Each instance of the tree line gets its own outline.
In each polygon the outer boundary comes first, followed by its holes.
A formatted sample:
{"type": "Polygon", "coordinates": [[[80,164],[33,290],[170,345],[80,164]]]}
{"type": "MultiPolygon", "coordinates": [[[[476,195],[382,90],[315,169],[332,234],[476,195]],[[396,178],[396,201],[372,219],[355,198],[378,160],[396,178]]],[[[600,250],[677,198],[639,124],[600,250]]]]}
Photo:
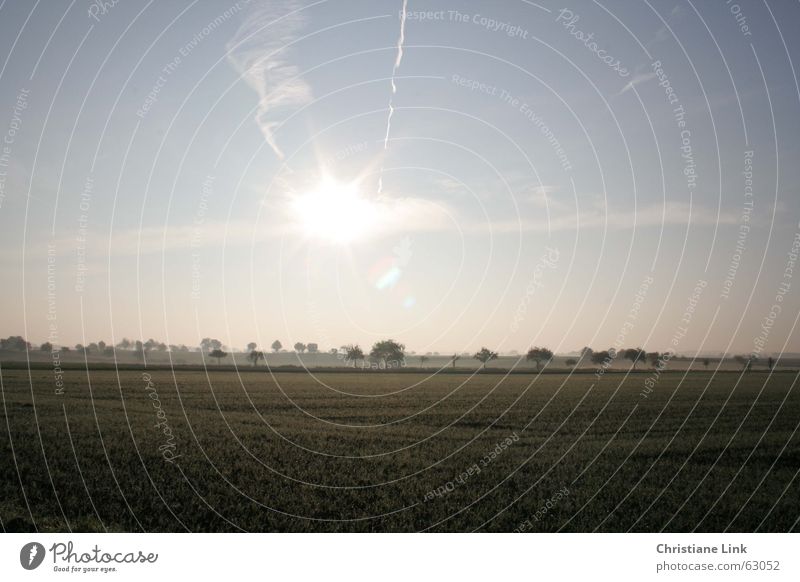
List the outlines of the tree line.
{"type": "MultiPolygon", "coordinates": [[[[183,344],[166,344],[150,338],[146,341],[123,339],[115,345],[107,344],[103,341],[93,342],[86,345],[78,344],[74,346],[75,351],[85,355],[94,354],[113,357],[117,350],[132,351],[138,359],[144,360],[148,352],[170,352],[177,353],[200,352],[216,360],[218,364],[229,355],[221,340],[205,336],[196,347],[189,347],[183,344]]],[[[362,368],[389,369],[405,366],[408,357],[405,345],[392,339],[376,341],[367,353],[357,343],[329,349],[328,353],[341,358],[345,363],[357,368],[360,362],[362,368]]],[[[585,346],[576,357],[566,358],[565,364],[572,368],[591,364],[608,368],[617,359],[629,360],[634,371],[639,363],[649,363],[654,368],[663,368],[675,355],[670,352],[647,352],[641,347],[621,349],[594,350],[585,346]]],[[[474,354],[454,354],[448,357],[450,365],[454,368],[459,360],[466,358],[476,359],[484,370],[491,361],[498,359],[499,353],[484,346],[474,354]]],[[[547,347],[533,346],[525,353],[525,361],[535,363],[537,372],[553,360],[555,354],[547,347]]],[[[10,336],[0,340],[0,351],[31,351],[35,348],[21,336],[10,336]]],[[[258,349],[258,342],[249,342],[245,352],[253,367],[266,360],[266,353],[258,349]]],[[[732,359],[748,371],[761,360],[756,354],[735,355],[732,359]]],[[[317,343],[296,342],[293,346],[295,353],[321,354],[317,343]]],[[[68,352],[72,348],[65,346],[55,346],[49,342],[43,342],[38,349],[47,352],[57,350],[68,352]]],[[[286,352],[280,340],[275,340],[269,347],[274,354],[286,352]]],[[[421,368],[430,360],[431,353],[417,356],[421,368]]],[[[765,362],[768,369],[773,370],[775,359],[770,357],[765,362]]],[[[706,369],[710,366],[711,360],[706,357],[699,360],[706,369]]]]}

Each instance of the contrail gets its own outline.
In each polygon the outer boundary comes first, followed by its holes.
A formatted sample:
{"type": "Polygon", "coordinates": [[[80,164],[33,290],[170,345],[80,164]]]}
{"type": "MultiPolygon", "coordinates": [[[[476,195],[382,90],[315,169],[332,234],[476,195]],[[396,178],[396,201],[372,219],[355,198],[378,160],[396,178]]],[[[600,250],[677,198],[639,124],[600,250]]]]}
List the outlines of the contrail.
{"type": "MultiPolygon", "coordinates": [[[[401,16],[400,17],[400,31],[397,46],[397,55],[392,69],[391,84],[392,93],[389,101],[387,123],[384,141],[384,152],[388,150],[388,144],[391,128],[391,122],[394,111],[393,102],[394,97],[397,91],[395,80],[396,75],[401,63],[403,55],[403,47],[405,39],[405,30],[407,7],[408,0],[403,0],[401,16]]],[[[379,175],[378,188],[378,194],[382,194],[383,180],[383,164],[379,175]]]]}

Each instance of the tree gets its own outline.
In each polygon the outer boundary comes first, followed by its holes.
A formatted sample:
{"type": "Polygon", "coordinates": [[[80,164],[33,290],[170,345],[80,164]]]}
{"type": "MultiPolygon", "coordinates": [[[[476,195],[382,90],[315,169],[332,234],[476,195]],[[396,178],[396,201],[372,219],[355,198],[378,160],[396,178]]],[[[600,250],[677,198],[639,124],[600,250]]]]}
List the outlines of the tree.
{"type": "Polygon", "coordinates": [[[650,363],[653,368],[657,368],[661,360],[661,353],[657,352],[646,353],[646,358],[650,363]]]}
{"type": "Polygon", "coordinates": [[[364,359],[364,354],[362,350],[359,345],[354,345],[350,344],[342,347],[344,352],[346,362],[352,362],[354,367],[356,368],[357,362],[364,359]]]}
{"type": "Polygon", "coordinates": [[[220,363],[221,359],[227,356],[228,354],[220,349],[221,348],[215,348],[209,353],[209,357],[218,359],[218,366],[220,363]]]}
{"type": "Polygon", "coordinates": [[[336,356],[337,354],[338,356],[338,350],[335,348],[331,348],[329,351],[330,355],[336,356]]]}
{"type": "Polygon", "coordinates": [[[373,346],[370,353],[370,358],[382,367],[398,367],[402,365],[405,359],[405,353],[404,355],[405,346],[391,339],[377,341],[373,346]]]}
{"type": "Polygon", "coordinates": [[[203,351],[210,351],[211,347],[211,342],[212,342],[211,338],[206,337],[201,340],[200,345],[203,351]]]}
{"type": "Polygon", "coordinates": [[[104,341],[100,340],[102,341],[97,342],[97,346],[99,351],[104,353],[107,346],[107,345],[104,341]]]}
{"type": "Polygon", "coordinates": [[[53,346],[50,342],[46,342],[42,344],[41,343],[40,349],[41,351],[46,352],[50,352],[53,350],[53,346]]]}
{"type": "Polygon", "coordinates": [[[257,365],[259,360],[263,360],[266,361],[263,351],[251,350],[247,358],[252,362],[253,367],[257,365]]]}
{"type": "Polygon", "coordinates": [[[634,370],[636,369],[636,364],[641,360],[645,359],[646,353],[642,348],[636,347],[638,348],[631,348],[624,350],[623,354],[624,358],[632,361],[632,365],[634,370]]]}
{"type": "Polygon", "coordinates": [[[295,342],[294,347],[295,351],[299,353],[303,353],[306,349],[306,345],[300,342],[295,342]]]}
{"type": "Polygon", "coordinates": [[[536,361],[537,371],[541,370],[540,369],[540,362],[544,361],[546,365],[553,357],[553,352],[545,347],[537,347],[532,348],[528,350],[526,357],[527,361],[536,361]]]}
{"type": "Polygon", "coordinates": [[[134,344],[134,355],[137,360],[143,361],[145,356],[144,355],[145,352],[143,343],[139,340],[136,340],[134,344]]]}
{"type": "Polygon", "coordinates": [[[317,343],[308,343],[306,347],[308,352],[311,354],[315,354],[318,353],[319,349],[317,343]]]}
{"type": "Polygon", "coordinates": [[[611,350],[604,350],[602,351],[596,351],[592,353],[591,359],[592,363],[597,364],[603,364],[604,362],[613,360],[615,353],[611,350]]]}
{"type": "Polygon", "coordinates": [[[710,362],[709,358],[704,358],[702,363],[706,370],[707,369],[710,363],[710,362]]]}
{"type": "Polygon", "coordinates": [[[587,361],[592,361],[593,351],[590,347],[586,346],[588,347],[581,348],[579,361],[581,365],[587,361]]]}
{"type": "Polygon", "coordinates": [[[570,367],[574,367],[578,362],[579,361],[573,358],[570,358],[565,361],[566,365],[570,367]]]}
{"type": "Polygon", "coordinates": [[[489,361],[494,360],[498,358],[498,354],[492,351],[485,347],[482,347],[481,350],[474,354],[473,358],[481,362],[484,369],[486,368],[486,363],[489,361]]]}
{"type": "Polygon", "coordinates": [[[420,367],[424,367],[425,362],[429,360],[429,357],[425,355],[423,355],[419,357],[420,367]]]}
{"type": "Polygon", "coordinates": [[[775,360],[771,357],[769,357],[767,362],[769,371],[772,371],[775,363],[775,360]]]}
{"type": "Polygon", "coordinates": [[[115,356],[115,351],[114,347],[110,346],[106,346],[103,351],[103,354],[108,357],[112,357],[115,356]]]}
{"type": "Polygon", "coordinates": [[[283,348],[282,344],[279,340],[275,340],[272,344],[271,347],[273,351],[273,352],[277,353],[283,348]]]}
{"type": "Polygon", "coordinates": [[[257,346],[257,343],[255,342],[251,342],[247,344],[247,351],[252,353],[252,352],[256,350],[257,346]]]}
{"type": "Polygon", "coordinates": [[[4,350],[23,351],[31,349],[31,344],[26,341],[23,337],[19,336],[10,336],[5,339],[0,339],[0,349],[4,350]]]}
{"type": "Polygon", "coordinates": [[[453,368],[455,368],[456,364],[456,362],[462,357],[457,354],[453,354],[451,357],[451,363],[453,368]]]}

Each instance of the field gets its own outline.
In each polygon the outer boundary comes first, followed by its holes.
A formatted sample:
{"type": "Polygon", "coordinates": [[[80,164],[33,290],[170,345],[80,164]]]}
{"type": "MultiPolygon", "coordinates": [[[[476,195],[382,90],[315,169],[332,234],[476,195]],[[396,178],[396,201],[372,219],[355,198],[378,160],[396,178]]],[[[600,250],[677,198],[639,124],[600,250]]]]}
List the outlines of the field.
{"type": "Polygon", "coordinates": [[[654,372],[594,374],[452,374],[336,372],[272,374],[265,369],[236,371],[106,370],[65,369],[61,394],[51,369],[7,369],[1,372],[4,425],[0,431],[0,518],[5,531],[550,531],[797,531],[800,527],[799,437],[800,403],[794,372],[663,373],[646,397],[641,391],[654,372]]]}

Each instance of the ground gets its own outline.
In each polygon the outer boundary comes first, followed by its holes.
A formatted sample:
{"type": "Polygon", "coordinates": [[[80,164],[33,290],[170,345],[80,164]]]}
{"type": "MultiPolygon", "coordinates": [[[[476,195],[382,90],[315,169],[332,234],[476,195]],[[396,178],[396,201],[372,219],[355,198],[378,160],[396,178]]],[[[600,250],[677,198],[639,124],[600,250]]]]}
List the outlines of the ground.
{"type": "Polygon", "coordinates": [[[593,374],[445,374],[329,372],[321,374],[218,370],[66,370],[60,395],[52,369],[1,369],[3,421],[0,427],[0,517],[4,529],[52,531],[517,531],[799,531],[800,401],[793,373],[667,372],[610,373],[599,379],[593,374]]]}

